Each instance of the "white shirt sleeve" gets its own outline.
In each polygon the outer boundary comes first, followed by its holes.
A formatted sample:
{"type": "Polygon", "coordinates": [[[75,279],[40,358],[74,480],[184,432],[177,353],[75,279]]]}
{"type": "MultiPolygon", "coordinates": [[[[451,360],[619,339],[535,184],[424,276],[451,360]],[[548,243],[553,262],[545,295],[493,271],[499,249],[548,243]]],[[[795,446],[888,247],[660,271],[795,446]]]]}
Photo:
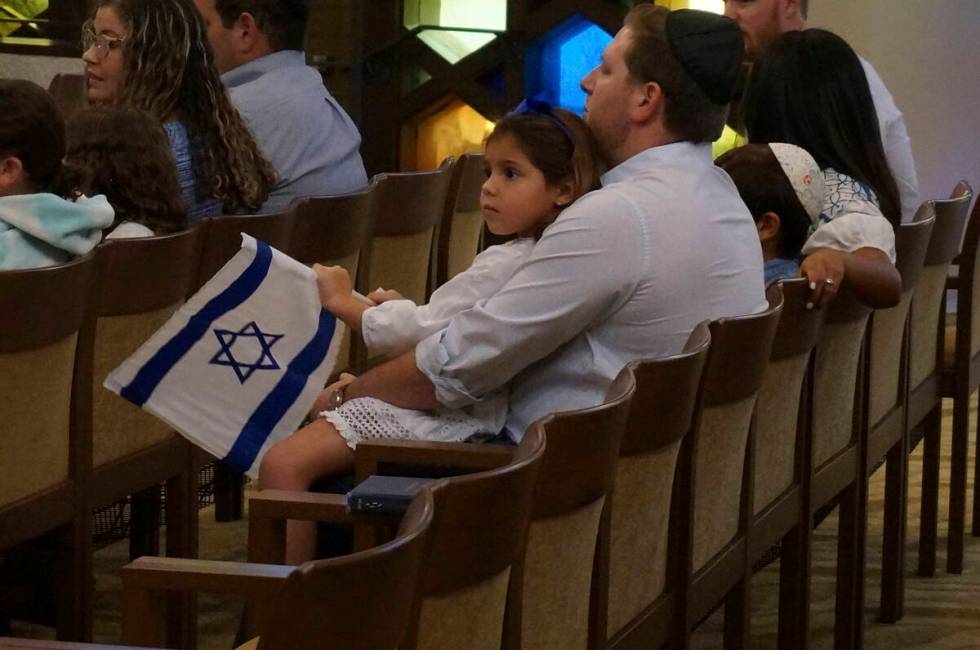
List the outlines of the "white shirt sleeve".
{"type": "Polygon", "coordinates": [[[881,133],[882,143],[887,162],[894,177],[899,190],[903,223],[910,221],[920,206],[919,185],[909,137],[903,115],[896,105],[892,96],[872,65],[862,58],[861,60],[873,99],[881,133]]]}
{"type": "Polygon", "coordinates": [[[453,318],[447,328],[424,339],[416,348],[416,365],[434,384],[437,400],[446,407],[460,408],[473,403],[511,380],[515,375],[595,325],[600,324],[628,301],[649,265],[646,234],[635,207],[624,198],[610,193],[595,193],[584,197],[563,213],[536,244],[527,261],[496,295],[453,318]]]}
{"type": "Polygon", "coordinates": [[[455,276],[434,292],[428,304],[419,306],[409,300],[389,301],[364,311],[361,321],[362,336],[372,354],[382,354],[393,357],[412,349],[422,339],[444,328],[455,315],[470,308],[496,293],[526,260],[535,243],[527,238],[491,247],[479,254],[467,270],[455,276]]]}
{"type": "Polygon", "coordinates": [[[850,253],[864,247],[876,248],[884,252],[894,265],[896,258],[894,229],[880,212],[876,215],[859,212],[849,212],[841,215],[828,223],[821,224],[806,242],[802,249],[802,255],[808,255],[818,249],[827,248],[850,253]]]}
{"type": "Polygon", "coordinates": [[[154,236],[155,233],[145,225],[134,222],[123,222],[106,235],[105,239],[137,238],[154,236]]]}

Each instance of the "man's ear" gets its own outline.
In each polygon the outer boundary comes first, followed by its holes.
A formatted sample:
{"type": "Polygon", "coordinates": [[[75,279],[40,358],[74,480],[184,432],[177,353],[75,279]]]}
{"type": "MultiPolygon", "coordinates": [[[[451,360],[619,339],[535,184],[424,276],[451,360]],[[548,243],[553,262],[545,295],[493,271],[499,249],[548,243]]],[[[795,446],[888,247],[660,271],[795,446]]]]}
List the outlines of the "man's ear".
{"type": "Polygon", "coordinates": [[[14,188],[22,183],[25,178],[25,174],[21,160],[13,155],[0,158],[0,195],[5,195],[14,188]]]}
{"type": "Polygon", "coordinates": [[[655,82],[647,82],[642,84],[637,84],[634,95],[634,102],[632,108],[633,117],[636,122],[644,123],[648,122],[663,112],[663,92],[661,86],[655,82]]]}
{"type": "Polygon", "coordinates": [[[775,213],[770,211],[763,214],[756,222],[757,229],[760,237],[760,241],[765,242],[777,238],[779,234],[781,226],[781,222],[780,217],[775,213]]]}
{"type": "Polygon", "coordinates": [[[243,52],[253,55],[263,55],[269,51],[269,46],[268,37],[261,29],[254,15],[248,12],[243,12],[239,16],[235,24],[236,35],[239,40],[240,47],[243,52]]]}

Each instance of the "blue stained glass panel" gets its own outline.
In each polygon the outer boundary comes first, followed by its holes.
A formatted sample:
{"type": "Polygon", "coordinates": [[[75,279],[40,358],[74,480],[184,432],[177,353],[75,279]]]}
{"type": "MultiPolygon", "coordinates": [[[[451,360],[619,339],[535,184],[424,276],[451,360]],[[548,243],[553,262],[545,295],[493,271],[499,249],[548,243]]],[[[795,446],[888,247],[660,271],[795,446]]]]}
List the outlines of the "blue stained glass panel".
{"type": "Polygon", "coordinates": [[[585,95],[580,88],[580,80],[601,61],[601,54],[612,40],[612,36],[602,28],[580,16],[576,16],[564,22],[530,46],[525,58],[526,95],[531,96],[580,114],[584,111],[585,95]]]}

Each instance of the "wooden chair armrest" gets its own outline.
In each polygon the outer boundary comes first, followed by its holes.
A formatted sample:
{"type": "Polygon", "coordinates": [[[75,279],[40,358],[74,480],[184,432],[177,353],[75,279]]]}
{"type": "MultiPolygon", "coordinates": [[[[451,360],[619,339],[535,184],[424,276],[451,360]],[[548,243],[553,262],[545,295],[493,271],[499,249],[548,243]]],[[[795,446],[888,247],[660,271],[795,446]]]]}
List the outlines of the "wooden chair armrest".
{"type": "Polygon", "coordinates": [[[410,466],[441,466],[478,471],[498,468],[512,461],[514,447],[485,444],[385,440],[360,442],[355,450],[355,477],[358,482],[371,475],[378,474],[378,465],[382,463],[391,463],[410,466]]]}
{"type": "Polygon", "coordinates": [[[391,515],[354,513],[348,512],[346,495],[276,490],[264,490],[249,500],[248,561],[281,564],[285,558],[286,520],[295,520],[342,523],[350,525],[366,525],[373,526],[397,524],[399,517],[391,515]]]}
{"type": "Polygon", "coordinates": [[[257,602],[267,601],[280,593],[287,577],[296,567],[265,564],[252,564],[176,558],[142,557],[124,567],[122,572],[123,588],[123,642],[127,644],[156,647],[163,647],[167,640],[167,627],[170,605],[179,601],[174,595],[195,592],[233,594],[257,602]]]}
{"type": "Polygon", "coordinates": [[[126,646],[86,643],[63,642],[51,640],[25,639],[0,637],[0,649],[7,650],[146,650],[135,646],[126,646]]]}

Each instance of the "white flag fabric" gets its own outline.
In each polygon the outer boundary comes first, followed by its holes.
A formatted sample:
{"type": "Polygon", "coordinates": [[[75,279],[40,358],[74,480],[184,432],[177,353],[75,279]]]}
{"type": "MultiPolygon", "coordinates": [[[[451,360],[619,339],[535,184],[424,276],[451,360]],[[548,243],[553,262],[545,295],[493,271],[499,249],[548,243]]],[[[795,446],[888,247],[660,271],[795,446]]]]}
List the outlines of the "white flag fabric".
{"type": "Polygon", "coordinates": [[[262,242],[243,234],[242,249],[142,346],[106,378],[105,387],[162,419],[192,442],[254,478],[265,449],[297,430],[334,368],[343,333],[343,323],[321,308],[314,271],[262,242]]]}

